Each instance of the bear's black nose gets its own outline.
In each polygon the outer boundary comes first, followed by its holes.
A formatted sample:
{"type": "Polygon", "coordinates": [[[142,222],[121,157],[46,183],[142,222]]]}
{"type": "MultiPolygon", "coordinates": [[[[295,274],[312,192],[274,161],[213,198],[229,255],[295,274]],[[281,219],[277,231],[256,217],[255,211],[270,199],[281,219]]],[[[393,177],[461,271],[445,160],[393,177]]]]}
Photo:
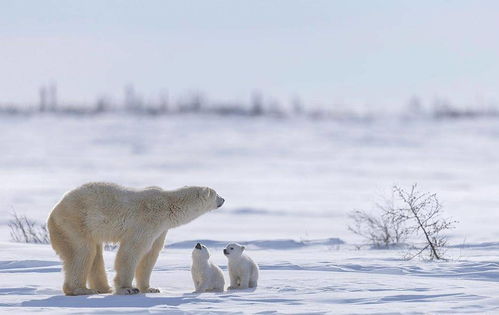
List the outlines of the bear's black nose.
{"type": "Polygon", "coordinates": [[[217,195],[217,208],[219,208],[223,205],[225,200],[223,200],[225,199],[217,195]]]}
{"type": "Polygon", "coordinates": [[[201,249],[202,247],[200,243],[198,242],[195,247],[197,249],[201,249]]]}
{"type": "Polygon", "coordinates": [[[224,249],[223,252],[226,256],[228,254],[228,250],[226,249],[224,249]]]}

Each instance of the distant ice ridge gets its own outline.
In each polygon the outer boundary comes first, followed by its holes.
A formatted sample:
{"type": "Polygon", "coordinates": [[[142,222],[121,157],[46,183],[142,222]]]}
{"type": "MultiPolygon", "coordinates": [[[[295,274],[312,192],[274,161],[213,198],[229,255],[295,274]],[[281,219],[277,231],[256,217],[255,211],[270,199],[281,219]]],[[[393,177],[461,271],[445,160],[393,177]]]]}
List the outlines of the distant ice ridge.
{"type": "Polygon", "coordinates": [[[42,102],[37,105],[0,103],[0,115],[13,115],[28,116],[42,114],[81,116],[90,116],[106,114],[126,114],[146,116],[200,115],[285,118],[300,117],[311,119],[343,120],[348,121],[369,121],[388,118],[403,119],[466,119],[499,117],[499,105],[494,102],[489,102],[485,104],[462,104],[454,103],[444,99],[437,99],[424,103],[418,98],[413,98],[407,103],[395,108],[379,107],[374,108],[368,105],[350,104],[327,104],[311,106],[296,100],[286,103],[265,100],[260,96],[253,97],[250,102],[239,101],[227,102],[210,101],[198,95],[193,95],[189,99],[175,103],[170,103],[163,100],[159,102],[144,102],[137,99],[127,100],[122,104],[101,99],[94,104],[56,103],[49,105],[42,102]]]}
{"type": "MultiPolygon", "coordinates": [[[[306,240],[300,240],[300,241],[289,239],[264,240],[242,241],[237,242],[250,248],[261,249],[278,249],[282,250],[289,249],[294,249],[315,246],[331,246],[345,244],[345,242],[339,238],[326,238],[328,239],[306,240]]],[[[191,240],[176,242],[171,244],[167,244],[166,247],[171,248],[176,248],[181,249],[193,247],[198,241],[205,245],[212,248],[222,248],[226,246],[228,242],[233,240],[222,241],[205,239],[203,240],[191,240]]]]}

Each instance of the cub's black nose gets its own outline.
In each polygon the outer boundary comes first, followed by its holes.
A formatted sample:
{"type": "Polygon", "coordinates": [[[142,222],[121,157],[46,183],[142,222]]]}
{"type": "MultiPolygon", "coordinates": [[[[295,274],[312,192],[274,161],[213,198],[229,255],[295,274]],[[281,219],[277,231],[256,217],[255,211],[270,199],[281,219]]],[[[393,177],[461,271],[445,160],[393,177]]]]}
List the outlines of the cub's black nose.
{"type": "Polygon", "coordinates": [[[201,249],[202,247],[200,243],[198,242],[195,247],[197,249],[201,249]]]}
{"type": "Polygon", "coordinates": [[[223,252],[225,255],[228,255],[229,253],[227,249],[224,249],[223,252]]]}

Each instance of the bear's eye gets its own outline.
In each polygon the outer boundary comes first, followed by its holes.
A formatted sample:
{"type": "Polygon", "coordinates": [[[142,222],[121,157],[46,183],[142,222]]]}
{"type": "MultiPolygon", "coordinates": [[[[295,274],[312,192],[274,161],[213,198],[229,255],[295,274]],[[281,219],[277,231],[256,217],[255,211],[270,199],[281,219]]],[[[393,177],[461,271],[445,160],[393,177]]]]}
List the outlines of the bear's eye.
{"type": "Polygon", "coordinates": [[[233,250],[233,247],[231,247],[230,250],[233,250]]]}

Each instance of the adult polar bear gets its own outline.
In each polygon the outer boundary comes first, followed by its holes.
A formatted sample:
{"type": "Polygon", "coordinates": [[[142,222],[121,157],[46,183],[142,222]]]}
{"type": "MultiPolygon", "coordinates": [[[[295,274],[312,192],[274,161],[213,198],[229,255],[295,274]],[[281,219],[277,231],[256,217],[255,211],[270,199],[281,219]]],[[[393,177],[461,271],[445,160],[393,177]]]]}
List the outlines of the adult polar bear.
{"type": "Polygon", "coordinates": [[[163,246],[168,229],[188,223],[206,212],[221,207],[224,201],[213,189],[206,187],[186,187],[171,191],[165,191],[158,187],[151,187],[139,190],[124,187],[110,183],[88,183],[65,194],[62,199],[53,209],[48,219],[48,228],[52,246],[63,262],[64,276],[63,292],[67,295],[84,295],[111,292],[105,272],[102,250],[102,242],[120,242],[120,247],[116,256],[115,264],[116,276],[114,280],[116,294],[156,293],[160,291],[149,286],[151,271],[163,246]],[[137,288],[131,287],[135,275],[137,288]],[[90,288],[87,288],[87,279],[90,288]]]}

